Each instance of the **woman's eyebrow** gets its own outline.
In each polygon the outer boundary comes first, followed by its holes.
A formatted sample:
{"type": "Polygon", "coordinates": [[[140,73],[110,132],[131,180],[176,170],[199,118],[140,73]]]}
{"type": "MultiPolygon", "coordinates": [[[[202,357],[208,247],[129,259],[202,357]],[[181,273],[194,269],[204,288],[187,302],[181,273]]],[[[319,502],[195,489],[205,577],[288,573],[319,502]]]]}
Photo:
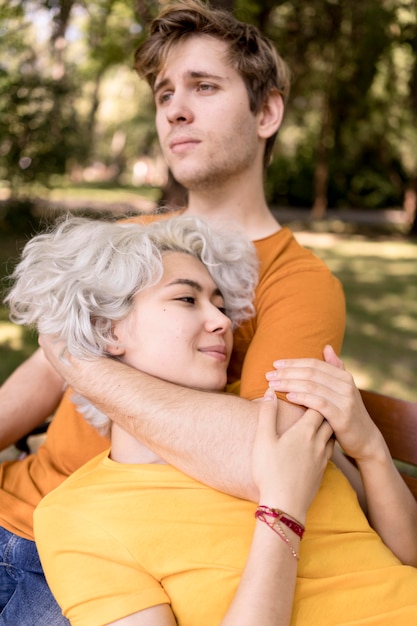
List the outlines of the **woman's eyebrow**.
{"type": "Polygon", "coordinates": [[[175,279],[166,285],[167,287],[175,285],[185,285],[189,286],[193,288],[198,292],[202,292],[202,287],[200,284],[193,280],[185,278],[177,278],[179,279],[175,279]]]}
{"type": "MultiPolygon", "coordinates": [[[[191,279],[183,278],[175,279],[166,285],[166,287],[177,285],[186,285],[191,287],[195,289],[196,291],[201,293],[203,290],[202,286],[197,282],[191,279]]],[[[213,291],[213,295],[219,296],[223,298],[223,296],[219,288],[217,286],[213,291]]]]}

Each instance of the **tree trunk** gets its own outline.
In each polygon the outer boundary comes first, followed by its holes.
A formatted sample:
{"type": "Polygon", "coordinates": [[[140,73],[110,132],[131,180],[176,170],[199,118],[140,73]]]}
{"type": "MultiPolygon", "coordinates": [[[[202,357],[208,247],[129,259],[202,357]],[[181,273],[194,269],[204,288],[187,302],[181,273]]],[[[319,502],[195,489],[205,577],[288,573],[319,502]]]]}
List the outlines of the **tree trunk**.
{"type": "Polygon", "coordinates": [[[417,238],[417,176],[415,176],[410,182],[406,190],[404,198],[404,203],[403,207],[406,214],[408,223],[411,225],[409,230],[408,235],[413,238],[417,238]]]}
{"type": "Polygon", "coordinates": [[[50,38],[50,43],[52,52],[53,64],[52,71],[51,71],[53,78],[57,81],[63,80],[65,76],[66,68],[63,55],[66,45],[66,33],[69,23],[72,9],[74,5],[74,0],[62,0],[59,4],[59,10],[53,19],[53,31],[50,38]]]}
{"type": "Polygon", "coordinates": [[[314,176],[314,199],[311,211],[311,215],[313,219],[323,219],[326,214],[328,203],[329,156],[329,149],[332,139],[332,130],[330,106],[329,98],[326,94],[323,106],[323,113],[321,129],[318,143],[315,169],[314,176]]]}
{"type": "Polygon", "coordinates": [[[417,212],[414,218],[414,220],[408,233],[408,236],[414,239],[417,239],[417,212]]]}

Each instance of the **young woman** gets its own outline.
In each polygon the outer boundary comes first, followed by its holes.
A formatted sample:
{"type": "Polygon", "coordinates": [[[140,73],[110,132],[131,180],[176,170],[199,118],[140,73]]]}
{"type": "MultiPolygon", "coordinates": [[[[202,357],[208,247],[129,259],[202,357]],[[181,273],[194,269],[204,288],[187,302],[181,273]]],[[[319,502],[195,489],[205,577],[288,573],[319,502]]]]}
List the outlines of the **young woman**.
{"type": "MultiPolygon", "coordinates": [[[[380,603],[389,597],[389,624],[417,617],[415,594],[417,571],[402,565],[367,524],[349,484],[333,465],[326,467],[333,450],[332,428],[321,415],[309,409],[301,420],[277,438],[275,394],[267,393],[259,408],[259,426],[253,454],[253,474],[260,493],[260,507],[210,489],[172,468],[118,426],[112,425],[111,449],[92,460],[42,501],[35,514],[35,533],[48,582],[72,624],[159,625],[276,625],[299,624],[373,623],[384,624],[380,603]],[[334,572],[335,557],[323,558],[322,546],[337,556],[344,555],[344,560],[334,572]],[[308,510],[306,537],[297,574],[300,543],[308,510]],[[364,591],[370,595],[367,606],[355,603],[364,591]]],[[[54,232],[37,237],[27,246],[9,302],[18,321],[36,324],[41,332],[53,333],[65,341],[68,352],[86,358],[91,354],[106,354],[169,382],[209,391],[222,390],[232,347],[232,326],[251,314],[250,298],[257,278],[253,250],[243,239],[210,231],[203,223],[184,217],[148,226],[92,223],[69,219],[54,232]]],[[[85,404],[86,415],[104,430],[108,424],[107,418],[85,404]]]]}

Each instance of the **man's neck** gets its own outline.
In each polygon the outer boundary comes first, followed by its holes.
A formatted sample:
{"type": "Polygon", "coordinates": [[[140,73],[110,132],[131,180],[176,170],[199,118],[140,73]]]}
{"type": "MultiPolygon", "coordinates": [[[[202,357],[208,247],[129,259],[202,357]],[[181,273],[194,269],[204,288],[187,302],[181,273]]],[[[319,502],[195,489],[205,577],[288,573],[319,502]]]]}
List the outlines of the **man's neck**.
{"type": "Polygon", "coordinates": [[[267,237],[280,230],[281,226],[271,212],[266,202],[263,189],[249,189],[245,186],[240,189],[228,189],[223,186],[213,191],[189,191],[187,214],[198,216],[214,224],[222,224],[233,229],[242,228],[248,237],[253,241],[267,237]]]}

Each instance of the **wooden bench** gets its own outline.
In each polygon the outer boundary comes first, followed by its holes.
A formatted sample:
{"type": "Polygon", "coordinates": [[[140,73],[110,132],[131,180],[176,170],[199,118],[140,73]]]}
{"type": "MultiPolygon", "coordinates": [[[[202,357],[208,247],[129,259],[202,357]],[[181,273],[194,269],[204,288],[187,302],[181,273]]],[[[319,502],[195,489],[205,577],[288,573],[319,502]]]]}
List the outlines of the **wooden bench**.
{"type": "Polygon", "coordinates": [[[392,456],[404,480],[417,500],[417,402],[406,401],[367,390],[361,390],[362,399],[370,415],[384,436],[392,456]]]}

